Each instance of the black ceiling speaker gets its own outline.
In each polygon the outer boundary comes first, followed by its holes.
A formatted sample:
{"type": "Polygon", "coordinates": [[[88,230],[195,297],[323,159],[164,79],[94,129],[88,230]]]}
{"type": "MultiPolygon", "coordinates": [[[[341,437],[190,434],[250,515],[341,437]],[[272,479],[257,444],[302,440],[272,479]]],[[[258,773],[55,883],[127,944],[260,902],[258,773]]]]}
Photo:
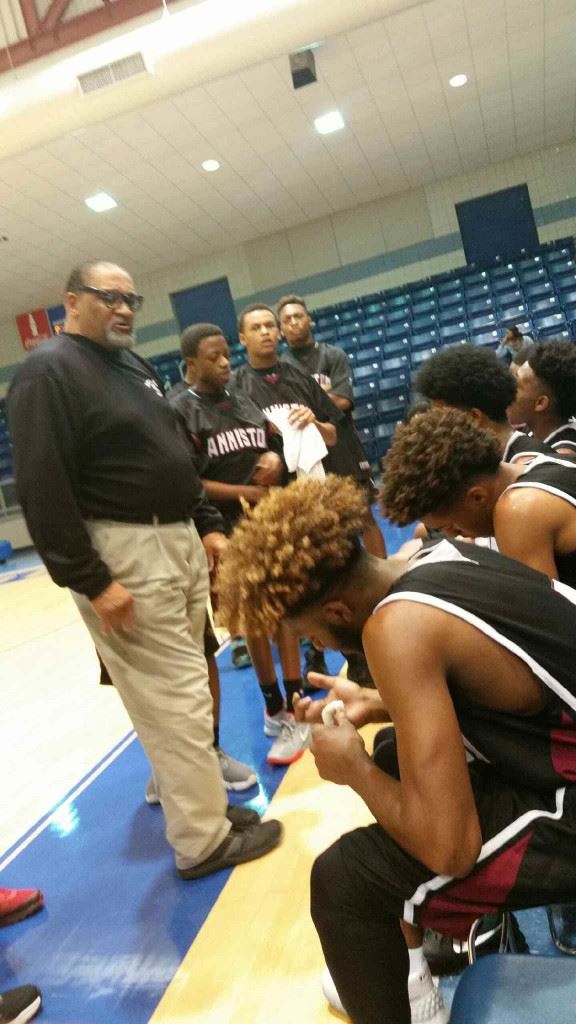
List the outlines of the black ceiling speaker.
{"type": "Polygon", "coordinates": [[[307,49],[289,55],[290,68],[294,89],[298,89],[313,83],[317,81],[314,53],[311,49],[307,49]]]}

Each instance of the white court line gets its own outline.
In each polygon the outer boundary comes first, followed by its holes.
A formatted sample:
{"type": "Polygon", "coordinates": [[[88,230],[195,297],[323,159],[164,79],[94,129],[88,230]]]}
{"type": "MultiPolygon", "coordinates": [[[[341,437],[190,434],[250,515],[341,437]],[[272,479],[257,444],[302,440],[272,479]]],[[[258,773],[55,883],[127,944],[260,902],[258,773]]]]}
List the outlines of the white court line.
{"type": "Polygon", "coordinates": [[[4,860],[0,861],[0,872],[4,869],[18,856],[57,818],[63,805],[74,800],[106,770],[127,748],[136,739],[136,732],[131,732],[97,767],[67,797],[58,804],[54,811],[27,836],[18,845],[4,860]]]}
{"type": "MultiPolygon", "coordinates": [[[[100,776],[136,738],[136,732],[131,732],[98,766],[95,770],[88,775],[67,797],[58,804],[54,811],[15,847],[0,863],[0,872],[6,868],[18,856],[57,818],[63,805],[74,800],[100,776]]],[[[220,654],[230,646],[231,638],[227,638],[220,646],[215,654],[220,654]]]]}

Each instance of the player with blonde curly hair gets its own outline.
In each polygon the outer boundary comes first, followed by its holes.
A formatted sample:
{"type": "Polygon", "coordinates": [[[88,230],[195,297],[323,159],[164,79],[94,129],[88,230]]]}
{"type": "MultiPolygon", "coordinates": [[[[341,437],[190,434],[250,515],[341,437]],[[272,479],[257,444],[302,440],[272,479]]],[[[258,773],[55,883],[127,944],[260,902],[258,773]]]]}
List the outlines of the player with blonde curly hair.
{"type": "MultiPolygon", "coordinates": [[[[321,777],[353,788],[370,808],[376,823],[344,835],[316,861],[311,875],[312,913],[331,976],[325,989],[334,1006],[345,1007],[354,1024],[445,1024],[449,1016],[422,954],[422,926],[464,939],[474,918],[487,909],[529,907],[576,897],[576,783],[576,684],[573,667],[576,650],[576,606],[542,574],[490,550],[445,539],[407,563],[395,557],[384,561],[370,556],[360,544],[365,503],[350,480],[329,477],[324,481],[303,479],[263,499],[237,526],[222,561],[219,584],[220,612],[231,629],[271,632],[279,621],[287,621],[298,635],[309,635],[317,646],[357,651],[363,646],[378,693],[343,682],[333,693],[345,703],[332,724],[314,725],[312,749],[321,777]],[[386,719],[395,725],[377,736],[374,759],[368,756],[357,726],[386,719]]],[[[490,441],[468,437],[460,466],[473,465],[472,452],[483,452],[487,468],[499,467],[490,441]]],[[[296,700],[299,720],[319,724],[326,701],[296,700]]],[[[440,452],[450,447],[449,433],[437,422],[438,451],[432,452],[432,467],[441,466],[440,452]]]]}

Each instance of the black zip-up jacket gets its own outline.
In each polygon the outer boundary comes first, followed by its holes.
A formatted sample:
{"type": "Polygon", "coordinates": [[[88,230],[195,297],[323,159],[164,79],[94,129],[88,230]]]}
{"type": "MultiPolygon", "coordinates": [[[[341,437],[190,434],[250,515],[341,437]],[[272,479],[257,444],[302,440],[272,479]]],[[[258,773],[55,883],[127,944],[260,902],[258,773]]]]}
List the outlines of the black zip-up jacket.
{"type": "Polygon", "coordinates": [[[32,538],[54,581],[94,599],[112,580],[110,571],[94,549],[84,521],[99,520],[146,523],[157,517],[161,523],[193,518],[201,536],[225,529],[221,515],[207,500],[194,465],[193,453],[178,415],[167,401],[153,367],[130,350],[109,350],[81,336],[64,334],[38,347],[18,370],[8,394],[8,422],[13,444],[17,491],[32,538]]]}

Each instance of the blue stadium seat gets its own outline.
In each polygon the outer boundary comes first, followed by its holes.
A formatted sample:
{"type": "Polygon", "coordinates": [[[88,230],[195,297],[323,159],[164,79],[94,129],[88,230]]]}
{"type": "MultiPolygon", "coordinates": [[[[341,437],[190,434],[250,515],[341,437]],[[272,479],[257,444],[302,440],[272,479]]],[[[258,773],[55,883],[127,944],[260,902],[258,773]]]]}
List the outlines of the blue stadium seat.
{"type": "Polygon", "coordinates": [[[383,346],[379,345],[371,345],[359,347],[355,355],[355,365],[357,366],[372,362],[377,364],[383,357],[383,346]]]}
{"type": "Polygon", "coordinates": [[[407,397],[410,384],[409,374],[405,369],[401,372],[393,373],[387,373],[381,376],[378,381],[378,388],[380,396],[390,396],[394,394],[404,393],[407,397]]]}
{"type": "Polygon", "coordinates": [[[462,305],[464,301],[464,292],[460,289],[444,294],[438,294],[438,308],[441,315],[443,311],[453,308],[458,305],[462,305]]]}
{"type": "Polygon", "coordinates": [[[315,339],[319,342],[326,342],[331,343],[336,336],[336,329],[332,327],[329,329],[324,328],[319,330],[317,328],[314,332],[315,339]]]}
{"type": "Polygon", "coordinates": [[[403,321],[388,326],[386,330],[386,338],[390,340],[405,337],[411,332],[411,324],[407,321],[403,321]]]}
{"type": "Polygon", "coordinates": [[[417,333],[425,330],[429,330],[435,328],[438,322],[438,316],[435,312],[421,316],[413,316],[412,321],[412,328],[413,332],[417,333]]]}
{"type": "Polygon", "coordinates": [[[487,282],[482,284],[478,284],[472,285],[466,284],[464,290],[466,299],[470,300],[478,298],[488,297],[491,293],[490,286],[487,282]]]}
{"type": "Polygon", "coordinates": [[[398,356],[409,352],[411,347],[409,337],[406,336],[401,338],[396,338],[386,339],[383,346],[381,358],[389,358],[393,356],[398,356]]]}
{"type": "Polygon", "coordinates": [[[396,395],[379,400],[376,405],[376,413],[378,422],[392,422],[396,423],[403,419],[406,410],[408,406],[408,397],[404,392],[396,395]]]}
{"type": "Polygon", "coordinates": [[[464,305],[456,305],[444,308],[441,308],[439,312],[439,326],[446,326],[463,321],[466,317],[466,311],[464,305]]]}
{"type": "Polygon", "coordinates": [[[368,301],[363,304],[364,316],[365,318],[379,313],[384,312],[385,306],[384,301],[368,301]]]}
{"type": "Polygon", "coordinates": [[[341,323],[338,329],[338,338],[345,338],[360,333],[361,329],[361,321],[356,320],[345,323],[341,323]]]}
{"type": "Polygon", "coordinates": [[[576,287],[573,288],[565,291],[559,291],[558,295],[560,303],[565,313],[576,311],[576,287]]]}
{"type": "Polygon", "coordinates": [[[450,1024],[537,1024],[568,1024],[575,1019],[576,995],[576,973],[573,960],[567,957],[508,954],[484,956],[464,971],[459,981],[452,1004],[450,1024]]]}
{"type": "Polygon", "coordinates": [[[496,317],[494,313],[486,313],[486,314],[469,318],[467,326],[468,328],[468,332],[479,330],[482,328],[486,328],[491,329],[496,322],[496,317]]]}
{"type": "Polygon", "coordinates": [[[502,309],[518,306],[523,300],[523,293],[518,289],[513,290],[509,290],[498,293],[495,297],[497,308],[502,309]]]}
{"type": "Polygon", "coordinates": [[[381,369],[379,362],[373,362],[353,369],[353,375],[354,381],[366,381],[372,379],[376,380],[379,377],[381,369]]]}
{"type": "Polygon", "coordinates": [[[386,297],[386,307],[388,311],[399,307],[409,307],[410,299],[408,294],[404,292],[401,293],[393,294],[389,293],[386,297]]]}
{"type": "Polygon", "coordinates": [[[485,347],[497,348],[500,340],[500,333],[496,330],[488,332],[471,333],[470,339],[473,344],[485,347]]]}
{"type": "Polygon", "coordinates": [[[351,321],[361,321],[363,318],[363,311],[361,307],[355,306],[353,308],[345,310],[340,314],[340,319],[341,323],[347,323],[351,321]]]}
{"type": "Polygon", "coordinates": [[[566,272],[553,277],[554,286],[558,292],[569,290],[576,287],[576,273],[571,271],[566,272]]]}
{"type": "Polygon", "coordinates": [[[428,299],[415,302],[412,305],[412,313],[413,317],[435,313],[437,309],[437,305],[435,299],[428,299]]]}
{"type": "Polygon", "coordinates": [[[376,399],[378,392],[378,387],[377,382],[371,380],[360,382],[355,386],[354,390],[355,406],[371,402],[376,399]]]}
{"type": "Polygon", "coordinates": [[[456,324],[447,326],[441,326],[439,330],[439,334],[441,342],[449,342],[458,339],[466,339],[467,335],[467,327],[465,322],[463,321],[456,324]]]}
{"type": "Polygon", "coordinates": [[[418,302],[421,300],[431,299],[435,297],[436,293],[436,289],[434,285],[417,286],[417,285],[410,287],[410,290],[413,302],[418,302]]]}
{"type": "Polygon", "coordinates": [[[357,351],[361,344],[359,336],[353,334],[352,336],[341,338],[333,338],[332,343],[337,347],[341,349],[350,356],[357,351]]]}
{"type": "Polygon", "coordinates": [[[413,353],[411,358],[412,368],[416,369],[429,359],[434,354],[439,350],[436,346],[413,353]]]}
{"type": "Polygon", "coordinates": [[[528,314],[528,310],[526,304],[520,303],[517,305],[501,310],[500,316],[500,320],[507,325],[515,323],[526,318],[528,314]]]}
{"type": "Polygon", "coordinates": [[[533,319],[534,328],[539,335],[543,332],[548,332],[549,337],[554,330],[559,331],[566,329],[567,323],[564,314],[559,311],[550,315],[542,316],[534,316],[533,319]]]}
{"type": "Polygon", "coordinates": [[[401,371],[409,369],[410,363],[408,355],[403,355],[390,358],[386,358],[381,361],[380,367],[381,371],[385,373],[389,371],[401,371]]]}
{"type": "Polygon", "coordinates": [[[512,291],[518,289],[520,285],[520,280],[518,276],[508,271],[506,275],[492,281],[492,291],[496,298],[502,293],[512,291]]]}
{"type": "Polygon", "coordinates": [[[353,410],[353,417],[356,428],[360,430],[366,427],[370,428],[374,426],[376,419],[376,405],[372,402],[368,402],[363,404],[355,406],[353,410]]]}
{"type": "Polygon", "coordinates": [[[540,279],[539,281],[528,284],[523,284],[523,291],[525,300],[529,303],[534,300],[546,297],[555,293],[552,285],[547,279],[540,279]]]}
{"type": "Polygon", "coordinates": [[[382,327],[386,322],[386,317],[384,312],[377,314],[375,314],[365,318],[363,324],[363,331],[375,329],[382,327]]]}
{"type": "Polygon", "coordinates": [[[439,338],[438,331],[435,329],[416,334],[413,334],[410,345],[410,349],[412,353],[416,352],[420,350],[436,346],[438,344],[439,338]]]}
{"type": "Polygon", "coordinates": [[[494,303],[492,298],[489,294],[481,298],[474,299],[467,301],[467,307],[468,315],[471,316],[482,314],[488,314],[494,311],[494,303]]]}
{"type": "Polygon", "coordinates": [[[408,324],[411,318],[411,310],[409,306],[404,306],[400,307],[395,307],[394,309],[387,311],[386,320],[387,325],[394,326],[400,323],[408,324]]]}
{"type": "Polygon", "coordinates": [[[546,315],[549,313],[560,311],[560,305],[555,295],[553,295],[548,298],[527,303],[531,316],[542,314],[546,315]]]}
{"type": "Polygon", "coordinates": [[[378,445],[374,435],[374,430],[373,426],[367,426],[359,429],[358,434],[363,447],[370,461],[375,461],[378,457],[378,445]]]}

